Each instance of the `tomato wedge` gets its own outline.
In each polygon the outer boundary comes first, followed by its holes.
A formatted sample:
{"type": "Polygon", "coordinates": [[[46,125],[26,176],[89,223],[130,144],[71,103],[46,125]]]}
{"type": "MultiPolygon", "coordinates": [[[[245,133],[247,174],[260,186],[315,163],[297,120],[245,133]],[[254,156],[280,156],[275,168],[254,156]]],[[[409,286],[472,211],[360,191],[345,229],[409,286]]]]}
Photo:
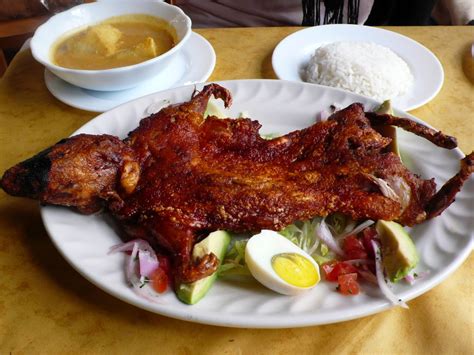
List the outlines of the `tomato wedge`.
{"type": "Polygon", "coordinates": [[[348,273],[350,274],[345,274],[339,275],[338,280],[338,288],[337,288],[340,293],[344,295],[355,295],[359,294],[360,290],[359,285],[357,281],[357,273],[348,273]]]}
{"type": "Polygon", "coordinates": [[[168,278],[167,274],[162,267],[158,267],[152,274],[150,279],[151,283],[151,285],[156,292],[161,293],[165,292],[167,290],[169,281],[168,278]]]}
{"type": "Polygon", "coordinates": [[[322,265],[322,269],[323,269],[325,275],[325,279],[328,281],[338,281],[338,276],[346,274],[357,273],[357,269],[352,265],[348,263],[338,261],[334,261],[322,265]]]}
{"type": "Polygon", "coordinates": [[[165,256],[161,255],[157,255],[158,263],[159,261],[159,266],[153,273],[150,278],[150,282],[153,289],[158,293],[162,293],[166,291],[171,281],[170,274],[170,264],[169,259],[165,256]]]}
{"type": "Polygon", "coordinates": [[[371,241],[375,239],[377,239],[378,235],[376,229],[373,227],[368,227],[361,232],[362,235],[361,240],[362,238],[362,243],[367,254],[370,259],[374,259],[375,256],[373,248],[371,241]]]}
{"type": "Polygon", "coordinates": [[[165,273],[169,275],[170,273],[170,263],[168,257],[161,255],[157,255],[158,263],[159,261],[159,266],[165,273]]]}
{"type": "Polygon", "coordinates": [[[345,257],[347,260],[356,259],[367,259],[368,255],[366,250],[361,240],[354,235],[350,235],[344,239],[344,242],[343,249],[345,253],[345,257]]]}
{"type": "MultiPolygon", "coordinates": [[[[337,290],[344,295],[356,295],[360,293],[360,288],[357,280],[359,269],[363,277],[363,272],[375,272],[374,265],[366,263],[354,264],[344,261],[333,261],[326,263],[321,266],[326,280],[338,283],[337,290]]],[[[358,259],[365,260],[370,260],[374,258],[374,253],[371,241],[377,238],[377,233],[375,228],[370,227],[365,229],[357,235],[349,235],[344,239],[343,250],[345,254],[345,260],[354,260],[358,259]]]]}

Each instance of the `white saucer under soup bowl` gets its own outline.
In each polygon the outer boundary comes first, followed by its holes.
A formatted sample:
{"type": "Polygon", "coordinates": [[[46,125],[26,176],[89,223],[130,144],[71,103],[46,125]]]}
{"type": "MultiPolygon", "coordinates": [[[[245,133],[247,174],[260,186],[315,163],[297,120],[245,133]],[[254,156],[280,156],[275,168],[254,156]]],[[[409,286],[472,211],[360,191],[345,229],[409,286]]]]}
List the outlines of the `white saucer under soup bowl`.
{"type": "Polygon", "coordinates": [[[179,7],[160,2],[142,0],[126,1],[118,0],[83,4],[54,16],[37,29],[31,41],[31,48],[33,57],[50,71],[65,81],[82,88],[100,91],[114,91],[132,88],[165,70],[176,55],[180,51],[191,35],[191,21],[179,7]],[[129,14],[144,14],[158,17],[169,23],[176,31],[178,42],[172,49],[156,57],[134,65],[102,70],[88,70],[64,68],[54,64],[51,59],[51,50],[56,41],[65,34],[79,30],[113,17],[129,14]]]}

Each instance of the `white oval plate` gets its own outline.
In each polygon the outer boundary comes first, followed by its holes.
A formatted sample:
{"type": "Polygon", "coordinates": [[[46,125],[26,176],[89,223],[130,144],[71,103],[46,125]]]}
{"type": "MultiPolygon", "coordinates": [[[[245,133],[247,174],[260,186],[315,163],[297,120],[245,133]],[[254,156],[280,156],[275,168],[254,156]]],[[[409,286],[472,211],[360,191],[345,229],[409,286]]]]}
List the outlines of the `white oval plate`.
{"type": "MultiPolygon", "coordinates": [[[[41,207],[43,220],[53,242],[68,262],[81,274],[100,288],[124,301],[144,309],[167,316],[190,321],[225,326],[261,328],[280,328],[306,326],[344,321],[368,315],[388,309],[393,306],[375,289],[364,283],[362,294],[353,297],[343,296],[336,292],[334,283],[322,282],[311,291],[294,297],[280,295],[266,289],[253,280],[234,282],[227,280],[218,280],[205,298],[194,306],[182,304],[170,290],[154,303],[138,297],[127,285],[124,279],[124,256],[120,254],[107,255],[109,248],[121,241],[104,215],[84,216],[62,207],[41,207]]],[[[375,101],[341,90],[310,84],[273,80],[241,80],[220,83],[232,92],[234,103],[228,113],[230,117],[237,117],[242,111],[263,124],[262,133],[284,133],[309,126],[320,111],[335,103],[343,107],[355,101],[364,103],[367,109],[372,109],[375,101]]],[[[395,293],[404,300],[409,300],[427,291],[439,283],[457,268],[469,254],[472,248],[473,214],[471,206],[474,201],[474,179],[470,179],[458,195],[455,203],[439,217],[413,229],[412,235],[422,258],[417,271],[431,271],[427,277],[418,281],[412,286],[401,284],[395,286],[395,293]]],[[[166,102],[176,103],[189,100],[195,86],[187,86],[150,95],[125,104],[103,114],[92,120],[75,133],[112,134],[124,138],[128,132],[136,127],[141,118],[156,110],[166,102]]],[[[464,155],[458,150],[443,150],[414,135],[401,132],[400,139],[402,154],[412,170],[424,177],[435,177],[438,184],[443,183],[458,171],[459,159],[464,155]]],[[[402,113],[418,121],[415,117],[402,113]]]]}
{"type": "Polygon", "coordinates": [[[406,111],[412,110],[425,104],[434,98],[441,88],[444,80],[444,72],[441,64],[435,55],[429,50],[417,42],[405,36],[386,30],[372,27],[357,25],[345,25],[337,24],[312,27],[298,31],[288,36],[279,43],[272,54],[272,64],[277,77],[284,80],[299,81],[304,81],[304,72],[313,53],[321,45],[339,41],[355,41],[372,42],[389,48],[403,59],[408,65],[414,77],[414,85],[407,93],[392,100],[394,106],[406,111]]]}
{"type": "Polygon", "coordinates": [[[62,102],[70,106],[81,109],[96,112],[104,112],[124,103],[149,94],[170,88],[204,82],[209,78],[215,66],[216,60],[215,52],[212,46],[205,38],[198,34],[193,32],[188,41],[178,53],[165,71],[136,87],[125,90],[109,92],[89,90],[78,87],[67,82],[61,79],[45,68],[45,82],[48,89],[52,95],[62,102]]]}

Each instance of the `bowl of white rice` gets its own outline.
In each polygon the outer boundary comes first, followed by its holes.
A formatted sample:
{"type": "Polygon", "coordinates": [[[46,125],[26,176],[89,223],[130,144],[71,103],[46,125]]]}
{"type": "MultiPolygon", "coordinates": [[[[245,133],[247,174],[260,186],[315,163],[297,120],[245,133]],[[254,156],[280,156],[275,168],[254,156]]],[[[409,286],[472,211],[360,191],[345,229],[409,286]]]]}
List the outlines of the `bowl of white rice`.
{"type": "Polygon", "coordinates": [[[414,78],[407,63],[390,49],[375,43],[368,42],[341,41],[321,45],[315,51],[306,67],[304,80],[311,83],[340,88],[381,101],[393,99],[408,92],[414,83],[414,78]]]}

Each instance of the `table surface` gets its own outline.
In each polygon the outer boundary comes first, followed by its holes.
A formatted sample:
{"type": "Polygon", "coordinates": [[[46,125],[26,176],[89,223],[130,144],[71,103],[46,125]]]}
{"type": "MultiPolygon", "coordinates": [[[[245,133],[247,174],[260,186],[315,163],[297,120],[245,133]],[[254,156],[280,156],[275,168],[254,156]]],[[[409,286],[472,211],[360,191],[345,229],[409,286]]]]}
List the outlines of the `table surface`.
{"type": "MultiPolygon", "coordinates": [[[[42,223],[37,202],[8,196],[1,190],[0,195],[0,353],[98,353],[102,352],[129,353],[151,352],[177,354],[237,354],[302,352],[307,353],[421,353],[466,354],[474,352],[473,257],[469,258],[451,277],[427,293],[409,302],[410,310],[398,308],[360,319],[332,325],[281,330],[234,329],[197,324],[171,319],[136,308],[116,299],[97,288],[83,278],[62,258],[49,239],[42,223]]],[[[66,106],[54,98],[45,88],[42,66],[34,61],[28,50],[18,54],[0,82],[0,172],[67,136],[97,115],[66,106]]],[[[474,150],[474,64],[469,52],[474,36],[474,27],[394,27],[389,29],[412,38],[429,48],[440,59],[445,71],[445,83],[439,94],[429,103],[411,113],[447,133],[458,137],[460,148],[466,153],[474,150]]],[[[210,80],[261,78],[276,78],[271,66],[272,51],[278,42],[300,28],[247,28],[243,29],[205,29],[196,30],[210,41],[217,53],[217,64],[210,80]]]]}

